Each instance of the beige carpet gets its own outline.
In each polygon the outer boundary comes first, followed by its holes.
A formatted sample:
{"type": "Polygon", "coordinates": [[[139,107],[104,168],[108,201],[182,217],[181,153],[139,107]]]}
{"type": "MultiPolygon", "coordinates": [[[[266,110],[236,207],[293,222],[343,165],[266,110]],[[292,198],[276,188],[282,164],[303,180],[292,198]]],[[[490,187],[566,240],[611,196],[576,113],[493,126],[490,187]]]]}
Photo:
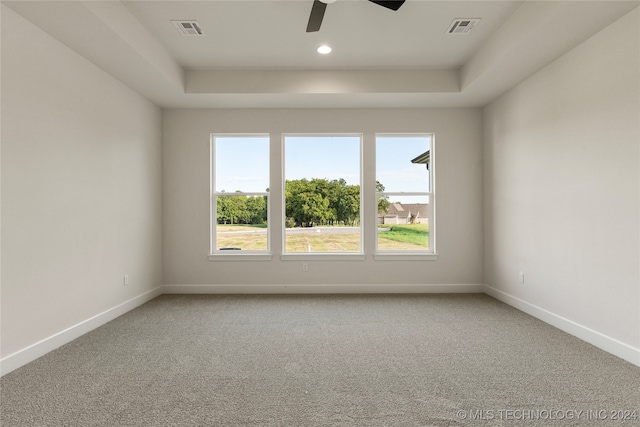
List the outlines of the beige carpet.
{"type": "Polygon", "coordinates": [[[640,420],[613,420],[614,415],[629,418],[640,417],[640,369],[485,295],[182,296],[164,295],[18,370],[1,378],[0,422],[2,426],[426,426],[486,425],[623,426],[640,425],[640,420]]]}

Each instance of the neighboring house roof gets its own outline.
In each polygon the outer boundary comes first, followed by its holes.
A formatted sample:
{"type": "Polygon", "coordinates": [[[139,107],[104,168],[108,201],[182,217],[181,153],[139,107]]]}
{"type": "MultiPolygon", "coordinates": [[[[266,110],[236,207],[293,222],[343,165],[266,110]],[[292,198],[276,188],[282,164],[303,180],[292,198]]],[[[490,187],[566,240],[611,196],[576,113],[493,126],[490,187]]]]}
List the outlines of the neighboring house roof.
{"type": "MultiPolygon", "coordinates": [[[[404,213],[404,209],[401,204],[397,203],[393,203],[388,206],[386,213],[384,214],[387,215],[392,215],[390,216],[400,215],[404,213]]],[[[406,213],[403,215],[406,216],[406,213]]]]}
{"type": "Polygon", "coordinates": [[[412,163],[417,164],[425,164],[427,169],[429,169],[430,161],[430,150],[425,151],[427,152],[421,154],[415,158],[411,160],[412,163]]]}
{"type": "Polygon", "coordinates": [[[428,218],[429,210],[429,205],[424,203],[420,204],[407,204],[393,203],[389,205],[389,206],[384,216],[396,216],[406,218],[409,214],[416,216],[420,218],[428,218]]]}

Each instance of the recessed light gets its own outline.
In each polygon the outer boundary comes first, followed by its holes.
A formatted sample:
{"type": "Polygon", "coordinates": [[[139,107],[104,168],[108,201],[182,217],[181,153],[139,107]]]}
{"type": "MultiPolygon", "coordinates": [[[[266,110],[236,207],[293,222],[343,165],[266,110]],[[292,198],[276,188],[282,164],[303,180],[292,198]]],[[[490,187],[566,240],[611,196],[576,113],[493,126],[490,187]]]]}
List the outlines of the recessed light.
{"type": "Polygon", "coordinates": [[[322,45],[317,48],[317,52],[321,54],[327,54],[331,52],[333,50],[327,45],[322,45]]]}

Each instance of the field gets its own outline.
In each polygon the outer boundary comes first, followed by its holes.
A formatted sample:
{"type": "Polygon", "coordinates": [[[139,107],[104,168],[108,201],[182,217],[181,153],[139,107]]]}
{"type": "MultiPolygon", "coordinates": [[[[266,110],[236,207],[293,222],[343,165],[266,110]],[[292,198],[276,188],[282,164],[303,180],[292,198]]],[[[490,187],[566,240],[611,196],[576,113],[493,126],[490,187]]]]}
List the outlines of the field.
{"type": "MultiPolygon", "coordinates": [[[[287,233],[286,240],[286,252],[307,252],[311,246],[311,252],[360,252],[360,238],[358,233],[333,233],[329,232],[317,233],[315,228],[309,228],[309,233],[287,233]]],[[[428,248],[429,236],[428,224],[382,225],[378,235],[378,250],[424,250],[428,248]]],[[[246,225],[218,225],[217,244],[218,248],[229,247],[240,248],[244,250],[267,250],[267,237],[265,225],[254,226],[246,225]]]]}
{"type": "Polygon", "coordinates": [[[391,250],[395,249],[406,250],[423,250],[428,249],[429,241],[429,228],[428,224],[399,224],[395,225],[387,225],[389,231],[379,231],[378,250],[391,250]]]}
{"type": "Polygon", "coordinates": [[[244,250],[267,250],[267,242],[266,225],[217,225],[217,248],[240,248],[244,250]]]}

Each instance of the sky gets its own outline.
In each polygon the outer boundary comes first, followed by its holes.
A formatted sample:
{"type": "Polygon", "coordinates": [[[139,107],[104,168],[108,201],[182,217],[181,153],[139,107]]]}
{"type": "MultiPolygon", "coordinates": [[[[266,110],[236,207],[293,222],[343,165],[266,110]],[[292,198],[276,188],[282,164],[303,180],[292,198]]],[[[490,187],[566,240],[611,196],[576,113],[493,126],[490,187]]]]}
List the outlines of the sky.
{"type": "Polygon", "coordinates": [[[286,180],[318,178],[324,178],[330,181],[344,178],[348,185],[360,185],[360,136],[285,136],[285,160],[284,167],[286,180]]]}
{"type": "Polygon", "coordinates": [[[376,179],[384,185],[386,192],[429,192],[429,174],[424,164],[414,164],[410,161],[430,149],[430,137],[414,137],[405,136],[401,137],[376,137],[376,179]]]}
{"type": "MultiPolygon", "coordinates": [[[[361,147],[359,135],[336,136],[297,136],[285,136],[284,147],[284,167],[285,179],[318,178],[325,178],[329,180],[344,178],[350,186],[360,184],[360,151],[361,147]]],[[[269,186],[269,136],[233,137],[216,137],[215,152],[215,191],[234,192],[238,190],[245,192],[264,192],[269,186]]],[[[377,137],[376,142],[376,179],[384,185],[387,192],[420,192],[429,191],[429,175],[424,164],[412,164],[411,160],[430,149],[430,138],[426,136],[407,136],[397,137],[377,137]]],[[[392,196],[391,201],[403,201],[400,196],[392,196]]],[[[415,199],[405,203],[417,202],[415,199]]]]}
{"type": "Polygon", "coordinates": [[[238,190],[245,192],[264,192],[269,186],[269,136],[254,136],[252,137],[215,137],[215,191],[234,192],[238,190]]]}

